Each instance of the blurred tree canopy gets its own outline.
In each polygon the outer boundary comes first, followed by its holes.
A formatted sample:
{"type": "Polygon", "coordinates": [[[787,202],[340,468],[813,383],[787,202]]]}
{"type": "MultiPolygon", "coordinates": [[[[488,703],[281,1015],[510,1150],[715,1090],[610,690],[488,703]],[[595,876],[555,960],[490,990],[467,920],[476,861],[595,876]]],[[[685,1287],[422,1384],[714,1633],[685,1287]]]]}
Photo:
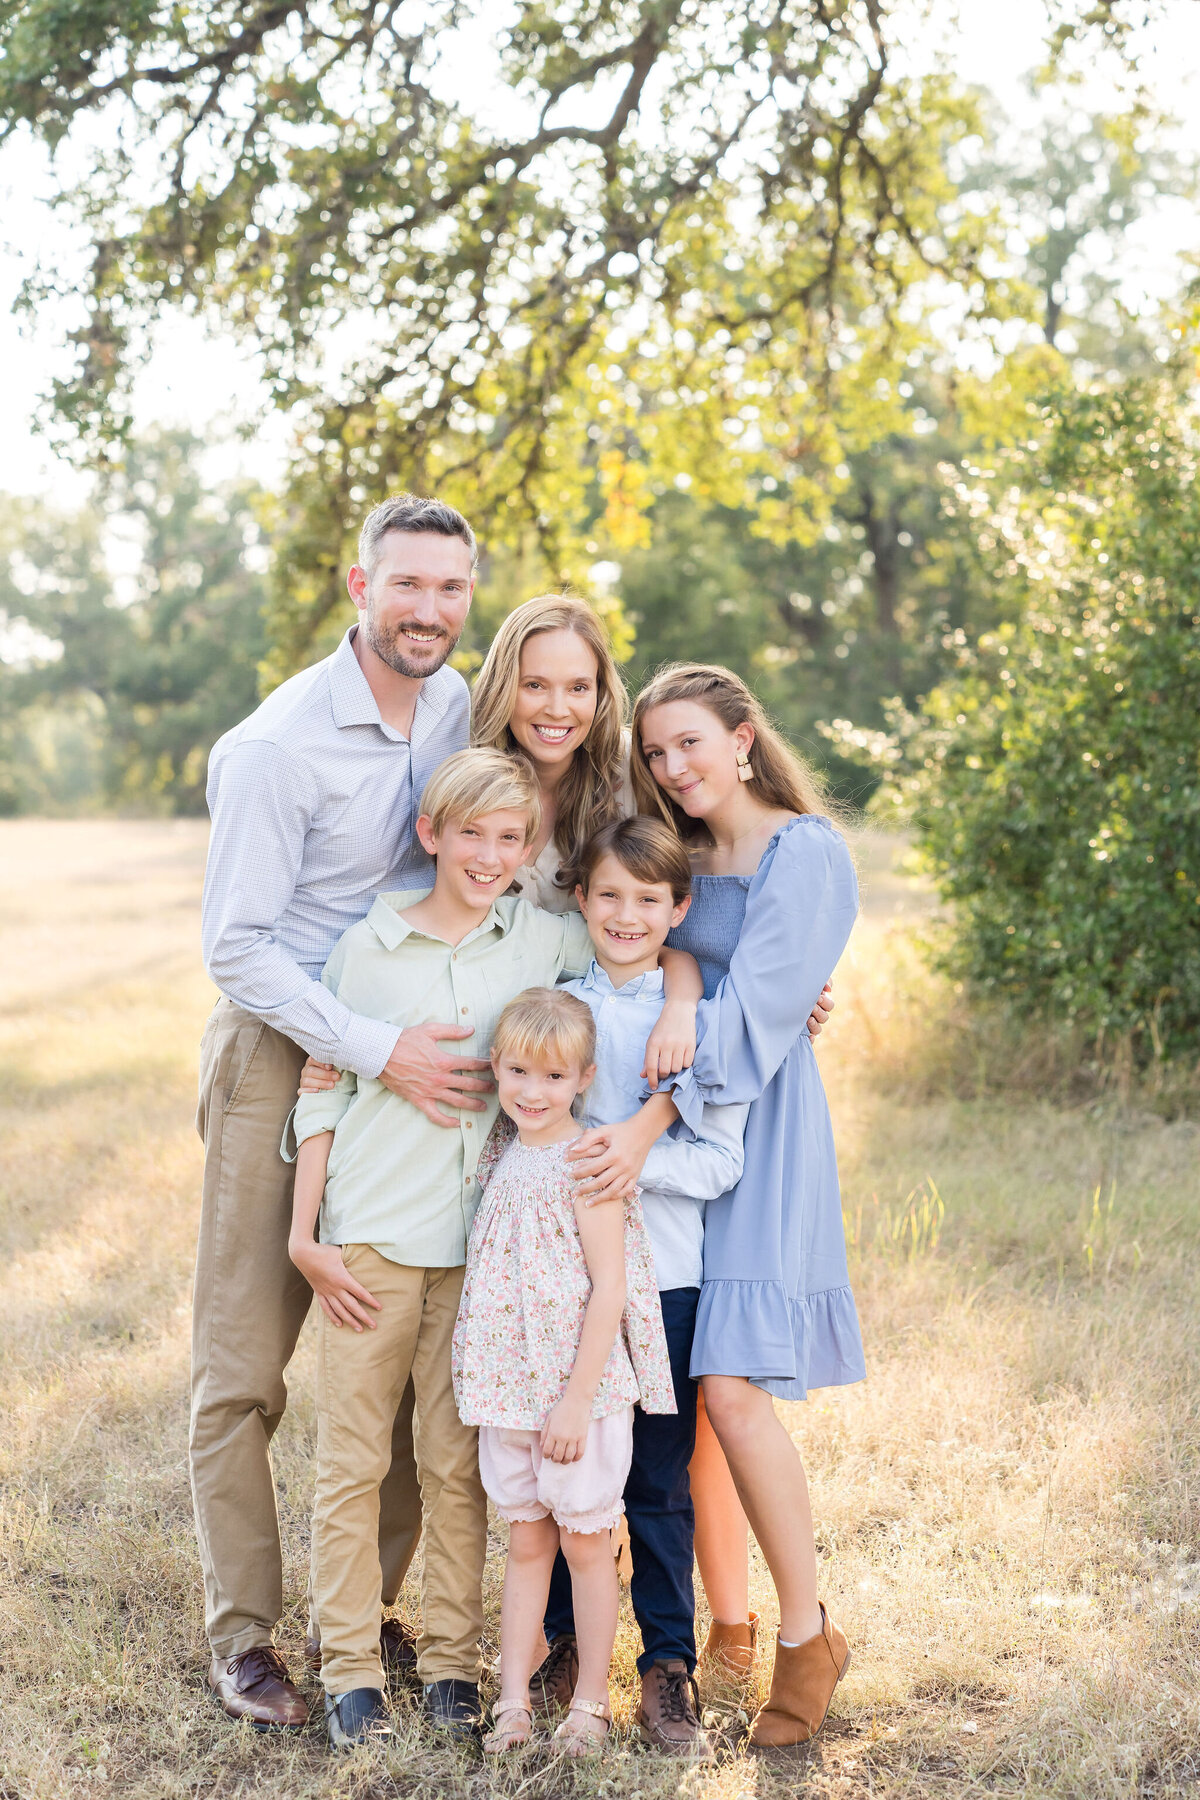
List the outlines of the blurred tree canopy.
{"type": "MultiPolygon", "coordinates": [[[[553,578],[577,574],[596,538],[613,554],[648,543],[647,512],[684,476],[694,500],[744,512],[751,530],[775,542],[816,543],[856,457],[909,428],[900,387],[930,309],[949,301],[985,332],[1032,306],[1028,285],[993,255],[996,220],[989,208],[962,203],[950,165],[981,129],[977,100],[940,73],[919,79],[895,66],[906,10],[886,0],[523,0],[505,15],[494,80],[476,97],[464,72],[487,32],[459,0],[272,0],[250,7],[30,0],[0,7],[0,120],[34,129],[81,173],[65,201],[86,226],[92,255],[75,371],[55,392],[60,421],[87,454],[103,460],[129,438],[129,383],[153,320],[171,304],[202,311],[257,345],[275,403],[297,421],[296,454],[276,546],[270,678],[309,660],[341,599],[347,535],[367,502],[400,485],[441,492],[467,509],[495,548],[528,558],[531,542],[553,578]]],[[[1052,55],[1075,35],[1119,45],[1144,9],[1129,0],[1062,0],[1052,55]]],[[[888,481],[857,502],[868,541],[892,508],[888,481]]],[[[53,270],[29,286],[30,305],[61,285],[53,270]]]]}
{"type": "Polygon", "coordinates": [[[980,991],[1077,1024],[1094,1040],[1122,1039],[1140,1060],[1200,1051],[1200,507],[1194,410],[1176,382],[1162,381],[1060,395],[1031,420],[1027,443],[959,476],[955,501],[973,528],[1010,618],[996,630],[958,644],[956,669],[879,749],[892,766],[892,796],[911,820],[956,916],[947,964],[980,991]]]}
{"type": "Polygon", "coordinates": [[[185,433],[173,432],[130,446],[106,514],[89,508],[65,517],[25,502],[8,502],[0,514],[0,625],[9,644],[9,661],[0,661],[0,814],[119,803],[172,812],[203,812],[208,750],[217,736],[252,709],[257,699],[257,668],[264,651],[265,555],[259,542],[258,491],[245,484],[206,487],[197,464],[201,447],[185,433]],[[119,531],[132,572],[115,581],[106,533],[119,531]]]}

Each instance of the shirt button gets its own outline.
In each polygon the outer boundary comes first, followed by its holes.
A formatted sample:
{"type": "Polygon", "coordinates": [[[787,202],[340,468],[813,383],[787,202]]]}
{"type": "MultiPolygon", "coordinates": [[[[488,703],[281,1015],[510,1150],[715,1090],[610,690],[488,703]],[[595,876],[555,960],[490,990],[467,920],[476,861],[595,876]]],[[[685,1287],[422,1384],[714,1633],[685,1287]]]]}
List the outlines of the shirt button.
{"type": "Polygon", "coordinates": [[[472,1129],[472,1121],[469,1119],[464,1122],[466,1129],[472,1129]]]}
{"type": "Polygon", "coordinates": [[[469,1009],[466,1005],[462,1005],[461,1010],[462,1014],[466,1015],[469,1009]]]}

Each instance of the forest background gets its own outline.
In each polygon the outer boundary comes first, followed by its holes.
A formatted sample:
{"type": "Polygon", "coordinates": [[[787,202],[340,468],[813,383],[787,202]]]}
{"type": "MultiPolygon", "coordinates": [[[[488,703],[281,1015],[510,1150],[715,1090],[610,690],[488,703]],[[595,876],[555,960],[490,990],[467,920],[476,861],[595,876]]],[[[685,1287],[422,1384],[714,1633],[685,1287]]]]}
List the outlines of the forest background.
{"type": "Polygon", "coordinates": [[[40,427],[91,483],[85,502],[65,509],[24,493],[0,502],[0,813],[201,812],[208,747],[279,680],[331,649],[350,617],[342,579],[364,509],[401,485],[439,493],[467,510],[485,544],[479,597],[455,661],[470,674],[504,612],[531,593],[571,585],[607,614],[632,687],[664,659],[700,655],[740,669],[843,800],[909,826],[956,912],[946,965],[979,993],[998,992],[1138,1064],[1178,1060],[1200,1047],[1197,581],[1200,519],[1193,483],[1196,293],[1186,253],[1156,293],[1132,271],[1148,219],[1193,222],[1198,164],[1147,80],[1148,48],[1173,29],[1171,7],[1053,4],[1028,44],[1029,96],[1019,119],[955,73],[953,31],[938,42],[934,10],[868,0],[722,5],[642,0],[496,6],[325,0],[250,8],[132,9],[31,0],[0,19],[0,111],[8,155],[37,144],[73,253],[28,260],[19,302],[30,322],[62,321],[40,427]],[[278,479],[214,478],[208,438],[133,404],[138,374],[172,313],[239,341],[253,361],[240,433],[283,430],[278,479]]]}

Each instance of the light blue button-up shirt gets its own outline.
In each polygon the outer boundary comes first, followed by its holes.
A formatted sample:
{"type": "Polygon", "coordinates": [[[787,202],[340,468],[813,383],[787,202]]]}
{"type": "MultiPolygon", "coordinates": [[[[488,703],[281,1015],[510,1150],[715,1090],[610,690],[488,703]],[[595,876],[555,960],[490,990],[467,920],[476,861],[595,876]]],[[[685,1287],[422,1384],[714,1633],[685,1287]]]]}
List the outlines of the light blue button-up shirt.
{"type": "MultiPolygon", "coordinates": [[[[641,1203],[654,1254],[659,1291],[701,1285],[705,1202],[736,1186],[743,1169],[743,1137],[748,1108],[741,1105],[705,1106],[697,1133],[679,1121],[659,1137],[648,1153],[640,1179],[641,1203]]],[[[565,985],[591,1007],[597,1030],[597,1071],[592,1084],[581,1097],[575,1111],[585,1128],[619,1122],[633,1115],[647,1094],[642,1072],[647,1040],[663,1008],[665,996],[661,969],[637,976],[617,988],[593,959],[587,974],[565,985]]]]}
{"type": "Polygon", "coordinates": [[[366,915],[378,893],[432,885],[431,864],[414,833],[419,801],[427,781],[446,757],[469,743],[469,696],[463,677],[446,665],[421,684],[409,739],[384,721],[353,650],[352,629],[331,656],[280,685],[249,717],[218,740],[210,756],[207,797],[213,821],[201,911],[205,967],[221,992],[320,1059],[368,1077],[378,1075],[396,1046],[396,1026],[351,1009],[317,978],[343,933],[366,915]]]}

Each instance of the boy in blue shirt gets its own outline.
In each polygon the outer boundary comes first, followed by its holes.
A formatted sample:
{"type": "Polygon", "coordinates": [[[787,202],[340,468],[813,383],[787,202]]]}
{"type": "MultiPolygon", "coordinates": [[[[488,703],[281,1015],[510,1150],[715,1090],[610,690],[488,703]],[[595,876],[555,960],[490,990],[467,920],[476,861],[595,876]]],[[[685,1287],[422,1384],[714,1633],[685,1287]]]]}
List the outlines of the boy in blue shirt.
{"type": "MultiPolygon", "coordinates": [[[[633,1459],[624,1497],[633,1569],[631,1596],[641,1635],[639,1731],[652,1747],[679,1752],[705,1748],[694,1675],[693,1512],[688,1475],[696,1432],[696,1386],[689,1377],[690,1354],[702,1279],[704,1202],[733,1188],[742,1174],[746,1106],[705,1107],[702,1138],[677,1121],[650,1148],[639,1181],[642,1209],[652,1245],[678,1412],[672,1416],[635,1412],[633,1459]]],[[[690,901],[690,866],[685,848],[666,826],[645,816],[608,823],[590,839],[577,872],[577,894],[595,953],[589,972],[567,984],[593,1011],[597,1031],[596,1076],[583,1097],[579,1121],[586,1129],[626,1120],[643,1101],[645,1044],[665,1001],[659,959],[668,931],[682,920],[690,901]]],[[[550,1652],[540,1672],[543,1703],[553,1704],[574,1686],[574,1630],[568,1574],[560,1554],[552,1579],[545,1623],[550,1652]]]]}

